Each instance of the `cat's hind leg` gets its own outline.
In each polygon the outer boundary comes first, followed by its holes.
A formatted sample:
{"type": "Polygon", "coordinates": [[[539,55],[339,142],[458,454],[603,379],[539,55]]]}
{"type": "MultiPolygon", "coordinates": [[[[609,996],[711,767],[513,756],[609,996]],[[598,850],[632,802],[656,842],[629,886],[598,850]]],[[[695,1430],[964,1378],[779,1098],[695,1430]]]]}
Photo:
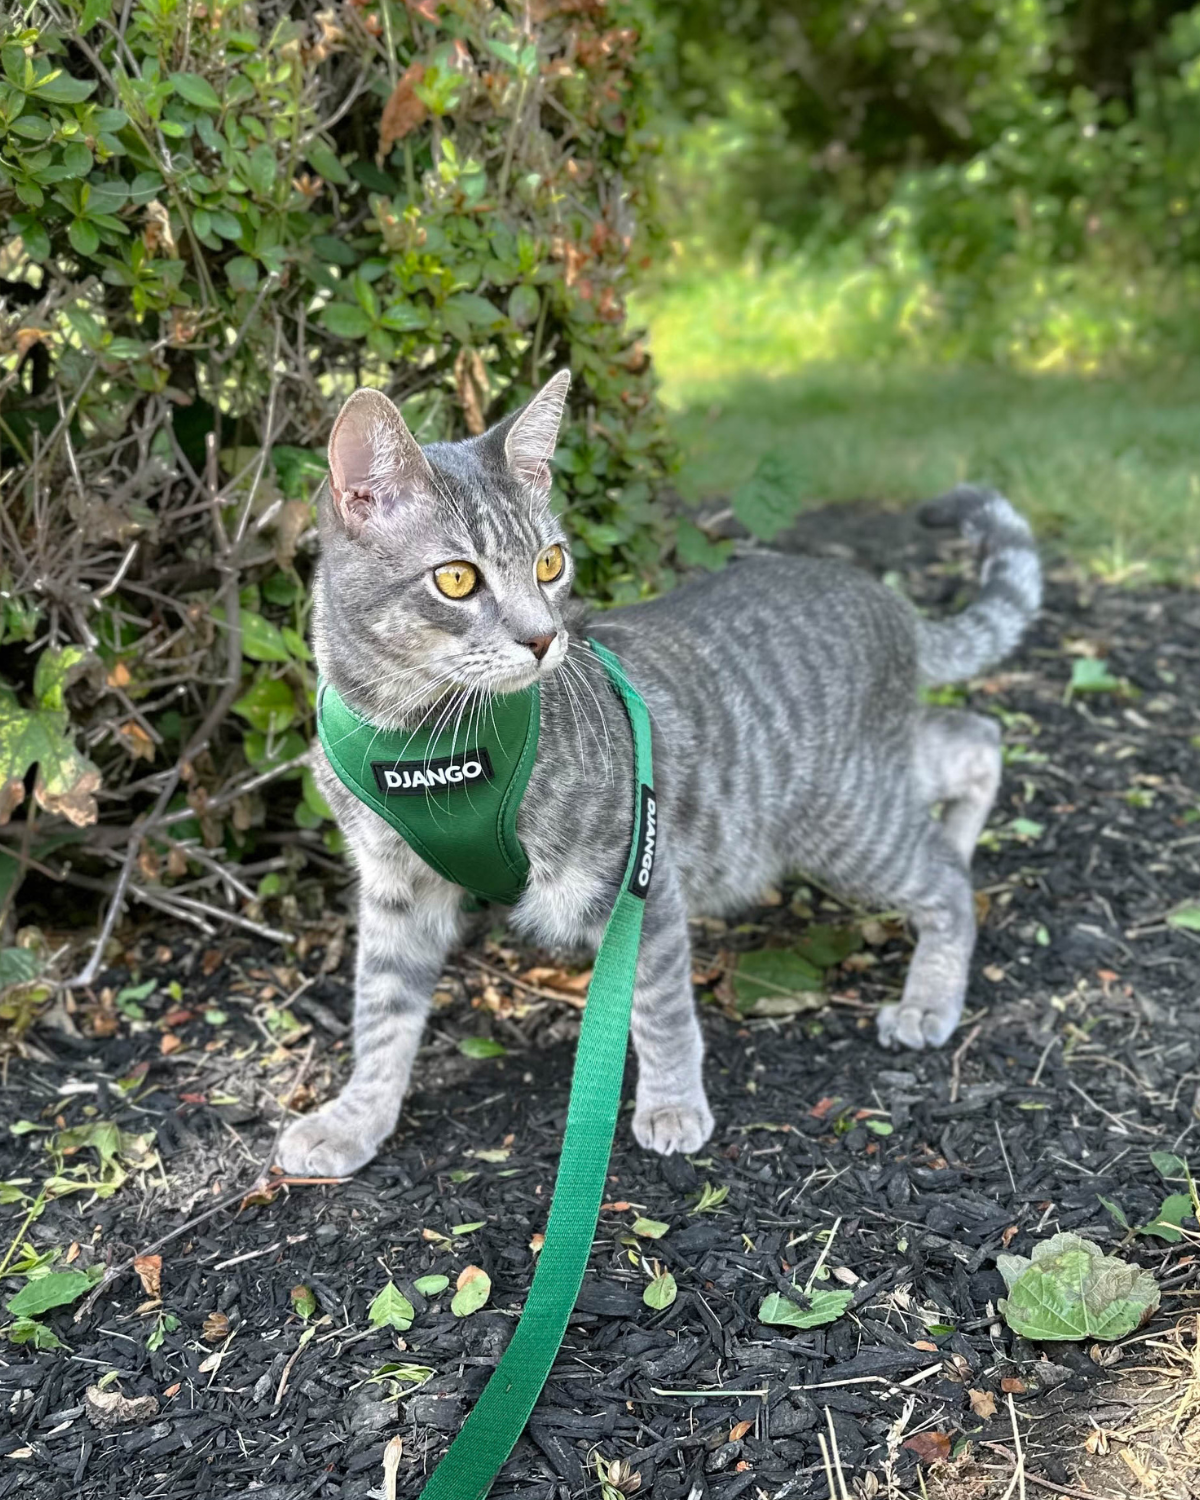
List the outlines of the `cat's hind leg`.
{"type": "Polygon", "coordinates": [[[968,872],[950,831],[931,818],[908,866],[891,890],[883,893],[888,902],[903,911],[917,929],[918,939],[900,1001],[883,1007],[877,1017],[878,1035],[884,1046],[898,1044],[915,1049],[944,1044],[958,1025],[964,1005],[976,930],[973,893],[968,872]]]}
{"type": "Polygon", "coordinates": [[[925,712],[918,727],[915,751],[915,767],[919,786],[928,805],[942,803],[942,827],[946,837],[968,868],[999,788],[1002,764],[999,725],[994,719],[966,711],[950,709],[930,709],[925,712]]]}
{"type": "Polygon", "coordinates": [[[646,904],[633,1005],[631,1030],[638,1061],[638,1080],[633,1132],[640,1145],[664,1155],[695,1152],[708,1139],[715,1123],[705,1095],[702,1076],[703,1042],[695,1010],[686,905],[677,873],[660,855],[646,904]]]}

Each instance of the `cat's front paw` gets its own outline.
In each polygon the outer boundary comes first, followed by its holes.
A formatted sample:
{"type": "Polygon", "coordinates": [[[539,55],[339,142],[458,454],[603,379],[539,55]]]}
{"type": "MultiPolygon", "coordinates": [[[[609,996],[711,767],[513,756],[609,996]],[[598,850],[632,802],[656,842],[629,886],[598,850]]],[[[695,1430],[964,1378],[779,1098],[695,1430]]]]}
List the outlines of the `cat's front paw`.
{"type": "Polygon", "coordinates": [[[374,1157],[381,1142],[373,1136],[365,1135],[361,1123],[346,1117],[335,1102],[295,1121],[286,1129],[280,1141],[276,1159],[285,1173],[291,1176],[330,1177],[348,1177],[374,1157]]]}
{"type": "Polygon", "coordinates": [[[877,1030],[880,1043],[886,1047],[902,1046],[914,1050],[942,1046],[950,1037],[960,1022],[962,1011],[962,1001],[943,1002],[902,999],[900,1003],[883,1006],[877,1016],[877,1030]]]}
{"type": "Polygon", "coordinates": [[[633,1133],[641,1146],[663,1155],[692,1153],[698,1150],[710,1136],[714,1127],[714,1118],[702,1094],[697,1101],[639,1107],[634,1114],[633,1133]]]}

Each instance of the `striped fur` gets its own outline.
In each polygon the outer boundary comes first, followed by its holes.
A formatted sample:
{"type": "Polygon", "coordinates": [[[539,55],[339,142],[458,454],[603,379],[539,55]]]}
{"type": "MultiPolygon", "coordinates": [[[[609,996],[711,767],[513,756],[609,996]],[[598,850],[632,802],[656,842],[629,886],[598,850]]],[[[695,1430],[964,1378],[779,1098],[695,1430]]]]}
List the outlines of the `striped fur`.
{"type": "MultiPolygon", "coordinates": [[[[969,860],[1000,781],[999,741],[994,720],[920,703],[919,684],[974,672],[1012,646],[1038,600],[1038,567],[1026,524],[999,496],[962,489],[937,506],[934,520],[954,521],[984,545],[984,586],[978,604],[941,625],[923,621],[903,598],[859,571],[836,563],[760,553],[656,600],[597,615],[586,627],[619,657],[652,713],[660,844],[645,920],[632,1027],[640,1071],[633,1129],[641,1144],[663,1153],[698,1150],[713,1128],[702,1082],[703,1046],[693,1007],[687,917],[734,912],[792,871],[910,916],[919,938],[902,998],[879,1015],[881,1041],[913,1047],[943,1044],[961,1017],[975,932],[969,860]]],[[[632,831],[631,744],[626,716],[582,638],[585,623],[569,600],[571,566],[550,586],[536,583],[535,556],[564,533],[547,506],[538,459],[561,406],[561,386],[537,409],[465,443],[426,448],[426,477],[394,430],[387,440],[400,459],[363,464],[360,429],[347,417],[343,475],[357,464],[373,479],[356,487],[351,522],[335,500],[322,509],[323,554],[316,585],[314,645],[322,672],[354,706],[379,723],[455,723],[466,740],[490,693],[542,681],[543,718],[539,752],[517,827],[532,866],[527,890],[509,915],[516,931],[545,945],[595,946],[615,897],[632,831]],[[431,569],[454,558],[475,563],[486,585],[468,601],[447,601],[431,585],[431,569]],[[538,443],[515,457],[505,446],[520,421],[538,443]],[[553,631],[556,643],[540,663],[522,643],[553,631]]],[[[458,892],[426,867],[391,829],[340,785],[317,750],[314,768],[355,858],[361,881],[354,1073],[340,1098],[290,1126],[280,1149],[283,1166],[295,1173],[342,1175],[367,1162],[395,1126],[437,972],[459,935],[458,892]]]]}

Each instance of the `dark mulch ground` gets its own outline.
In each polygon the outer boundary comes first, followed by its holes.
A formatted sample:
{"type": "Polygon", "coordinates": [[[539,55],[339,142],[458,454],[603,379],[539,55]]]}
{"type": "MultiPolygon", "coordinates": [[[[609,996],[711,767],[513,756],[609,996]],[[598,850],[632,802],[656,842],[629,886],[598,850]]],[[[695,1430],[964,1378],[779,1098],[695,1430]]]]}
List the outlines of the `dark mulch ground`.
{"type": "MultiPolygon", "coordinates": [[[[1002,1494],[1013,1440],[1002,1380],[1013,1381],[1029,1472],[1049,1484],[1113,1495],[1138,1485],[1130,1459],[1081,1480],[1088,1426],[1127,1427],[1139,1398],[1124,1372],[1147,1354],[1133,1343],[1105,1370],[1082,1347],[1032,1348],[997,1321],[995,1254],[1071,1228],[1112,1246],[1122,1237],[1099,1195],[1117,1200],[1134,1225],[1153,1216],[1164,1193],[1148,1151],[1187,1151],[1196,1127],[1200,1047],[1196,937],[1165,924],[1167,913],[1200,890],[1196,736],[1200,729],[1200,600],[1194,594],[1090,585],[1064,573],[1051,584],[1047,611],[1021,655],[971,698],[1005,719],[1012,760],[977,872],[983,918],[971,1014],[946,1052],[886,1056],[874,1044],[870,1010],[899,991],[909,947],[894,925],[871,928],[873,963],[840,971],[827,1008],[785,1020],[735,1020],[715,1002],[705,1006],[716,1133],[702,1160],[660,1160],[638,1151],[622,1123],[610,1172],[612,1208],[603,1214],[585,1290],[551,1382],[495,1494],[599,1496],[595,1459],[625,1459],[654,1500],[827,1495],[818,1437],[832,1421],[844,1466],[866,1493],[917,1489],[917,1454],[968,1436],[973,1456],[926,1480],[931,1494],[1002,1494]],[[833,1224],[830,1284],[854,1288],[851,1312],[825,1329],[791,1333],[756,1321],[763,1294],[805,1281],[833,1224]],[[660,1314],[646,1308],[629,1229],[638,1210],[671,1226],[651,1252],[678,1280],[678,1300],[660,1314]],[[1074,649],[1098,652],[1139,694],[1064,699],[1074,649]],[[695,1211],[704,1183],[729,1190],[714,1212],[695,1211]],[[995,1393],[996,1416],[976,1417],[967,1391],[995,1393]]],[[[186,1497],[254,1493],[264,1500],[383,1494],[383,1444],[403,1435],[398,1495],[413,1497],[503,1348],[523,1299],[554,1179],[578,1014],[462,961],[448,976],[400,1132],[377,1162],[347,1185],[282,1188],[271,1201],[218,1212],[163,1248],[162,1309],[125,1273],[77,1324],[68,1311],[47,1316],[70,1352],[0,1346],[0,1425],[0,1497],[186,1497]],[[489,1308],[463,1320],[414,1291],[417,1276],[483,1265],[495,1288],[489,1308]],[[84,1389],[113,1370],[126,1396],[155,1395],[160,1410],[132,1427],[97,1428],[83,1411],[84,1389]],[[369,1301],[390,1275],[418,1310],[403,1343],[366,1322],[369,1301]],[[435,1372],[414,1396],[367,1380],[385,1365],[409,1362],[435,1372]],[[313,1290],[320,1320],[308,1343],[288,1295],[300,1283],[313,1290]],[[509,1055],[472,1062],[457,1047],[464,1035],[499,1038],[509,1055]],[[179,1321],[154,1350],[146,1346],[161,1309],[179,1321]]],[[[55,1200],[24,1236],[40,1249],[78,1242],[77,1266],[123,1260],[254,1177],[298,1076],[300,1104],[330,1093],[348,1063],[349,961],[328,932],[297,957],[235,938],[214,951],[188,933],[143,931],[74,1015],[35,1033],[36,1056],[9,1062],[5,1115],[63,1128],[104,1119],[152,1140],[162,1164],[134,1171],[111,1198],[81,1193],[55,1200]],[[142,1023],[113,1009],[113,991],[153,977],[142,1023]]],[[[845,545],[870,564],[899,570],[925,602],[950,603],[961,554],[915,535],[906,519],[849,509],[808,521],[801,542],[845,545]]],[[[697,929],[697,970],[729,952],[802,935],[826,898],[803,890],[730,930],[697,929]]],[[[1124,1252],[1159,1275],[1165,1296],[1153,1333],[1195,1308],[1200,1278],[1188,1248],[1140,1238],[1124,1252]]],[[[0,1143],[0,1178],[45,1178],[46,1132],[0,1143]]],[[[492,946],[474,958],[523,970],[538,957],[492,946]]],[[[1175,1461],[1156,1493],[1187,1493],[1186,1464],[1175,1461]]],[[[21,1211],[8,1207],[2,1243],[19,1231],[21,1211]]],[[[1132,1446],[1145,1473],[1166,1463],[1132,1446]]],[[[62,1165],[96,1164],[86,1147],[62,1165]]]]}

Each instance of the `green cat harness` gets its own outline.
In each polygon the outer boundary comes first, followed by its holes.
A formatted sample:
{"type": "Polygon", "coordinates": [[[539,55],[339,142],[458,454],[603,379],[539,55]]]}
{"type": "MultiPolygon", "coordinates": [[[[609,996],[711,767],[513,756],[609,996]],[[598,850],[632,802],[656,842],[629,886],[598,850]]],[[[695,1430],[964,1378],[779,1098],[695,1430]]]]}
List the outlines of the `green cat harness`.
{"type": "MultiPolygon", "coordinates": [[[[650,887],[656,839],[656,805],[653,791],[650,723],[645,705],[610,651],[590,641],[629,717],[634,746],[633,835],[621,886],[595,959],[581,1026],[559,1171],[538,1263],[524,1309],[511,1341],[459,1434],[421,1492],[420,1500],[483,1500],[519,1437],[550,1372],[581,1286],[600,1209],[619,1107],[645,899],[650,887]]],[[[462,746],[452,731],[384,731],[357,716],[327,683],[318,695],[318,733],[333,770],[352,792],[389,822],[424,861],[475,896],[508,904],[518,899],[528,877],[528,862],[516,834],[516,817],[536,757],[540,712],[538,688],[491,700],[494,710],[462,746]]]]}

